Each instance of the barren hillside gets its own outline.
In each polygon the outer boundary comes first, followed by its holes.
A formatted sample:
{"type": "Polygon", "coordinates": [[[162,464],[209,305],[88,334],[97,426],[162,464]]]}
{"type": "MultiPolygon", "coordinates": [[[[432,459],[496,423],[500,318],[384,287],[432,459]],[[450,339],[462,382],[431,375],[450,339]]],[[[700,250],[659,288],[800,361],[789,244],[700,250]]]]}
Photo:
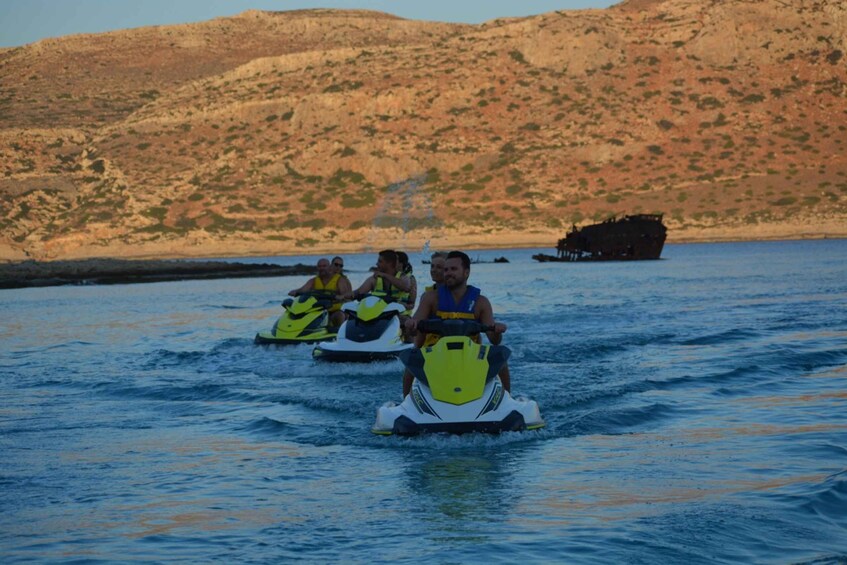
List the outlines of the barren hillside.
{"type": "Polygon", "coordinates": [[[664,213],[672,241],[847,236],[847,5],[825,0],[630,0],[606,10],[564,11],[473,26],[410,21],[375,12],[345,11],[251,12],[211,22],[59,38],[0,52],[1,257],[61,258],[103,255],[235,255],[358,249],[391,245],[551,245],[571,224],[639,211],[664,213]]]}

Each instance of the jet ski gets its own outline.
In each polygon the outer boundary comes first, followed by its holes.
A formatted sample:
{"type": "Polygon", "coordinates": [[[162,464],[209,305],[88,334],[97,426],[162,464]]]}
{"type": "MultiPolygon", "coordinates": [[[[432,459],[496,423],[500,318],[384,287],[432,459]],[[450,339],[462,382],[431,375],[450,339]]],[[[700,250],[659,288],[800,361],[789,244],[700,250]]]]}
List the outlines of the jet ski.
{"type": "Polygon", "coordinates": [[[476,344],[469,336],[493,330],[493,326],[487,326],[472,320],[452,319],[448,320],[430,320],[419,322],[417,330],[429,333],[436,333],[442,336],[436,344],[429,348],[405,350],[399,357],[414,378],[410,394],[399,404],[389,402],[379,408],[372,432],[381,435],[415,435],[428,432],[464,433],[469,432],[498,433],[506,431],[534,430],[546,426],[536,402],[523,398],[514,398],[503,387],[498,374],[512,352],[504,346],[476,344]]]}
{"type": "Polygon", "coordinates": [[[282,305],[285,311],[275,322],[270,332],[258,332],[255,337],[255,343],[265,345],[273,344],[284,345],[306,343],[314,343],[335,338],[336,334],[334,330],[328,326],[329,315],[328,310],[332,305],[332,294],[325,291],[314,291],[301,294],[294,298],[288,298],[283,301],[282,305]]]}
{"type": "Polygon", "coordinates": [[[340,327],[335,341],[320,344],[313,352],[313,357],[318,360],[341,362],[366,362],[396,358],[401,352],[413,348],[412,344],[403,342],[399,317],[405,310],[404,306],[385,297],[369,294],[356,301],[347,303],[341,307],[347,318],[340,327]]]}

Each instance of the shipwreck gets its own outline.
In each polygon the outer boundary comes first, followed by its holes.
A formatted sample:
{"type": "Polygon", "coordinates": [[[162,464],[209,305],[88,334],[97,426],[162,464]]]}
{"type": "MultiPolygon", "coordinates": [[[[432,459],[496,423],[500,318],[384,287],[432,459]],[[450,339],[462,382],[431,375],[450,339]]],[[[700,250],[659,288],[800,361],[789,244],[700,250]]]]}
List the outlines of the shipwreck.
{"type": "Polygon", "coordinates": [[[602,222],[578,228],[574,225],[564,238],[559,240],[556,247],[557,255],[538,254],[533,255],[533,259],[543,262],[561,262],[623,260],[652,260],[659,259],[666,239],[667,228],[662,221],[663,214],[639,214],[625,216],[621,218],[612,217],[602,222]]]}

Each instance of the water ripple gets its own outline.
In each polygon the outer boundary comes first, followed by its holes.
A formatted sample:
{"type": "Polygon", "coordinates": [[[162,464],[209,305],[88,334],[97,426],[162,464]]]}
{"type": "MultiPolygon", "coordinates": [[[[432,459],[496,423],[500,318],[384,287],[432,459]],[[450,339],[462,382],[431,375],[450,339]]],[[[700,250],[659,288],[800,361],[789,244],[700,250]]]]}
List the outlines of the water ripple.
{"type": "MultiPolygon", "coordinates": [[[[528,433],[380,437],[369,433],[379,405],[400,398],[402,366],[396,361],[368,365],[315,363],[311,346],[257,347],[251,340],[280,314],[280,296],[303,283],[303,278],[222,280],[109,287],[86,286],[1,292],[0,337],[0,544],[6,561],[231,561],[242,562],[315,561],[470,562],[667,563],[843,563],[847,522],[847,241],[667,246],[667,261],[552,266],[533,262],[527,250],[509,250],[510,264],[474,264],[472,279],[491,299],[498,319],[507,323],[513,391],[537,400],[548,427],[528,433]]],[[[347,255],[346,262],[363,280],[374,255],[347,255]]]]}

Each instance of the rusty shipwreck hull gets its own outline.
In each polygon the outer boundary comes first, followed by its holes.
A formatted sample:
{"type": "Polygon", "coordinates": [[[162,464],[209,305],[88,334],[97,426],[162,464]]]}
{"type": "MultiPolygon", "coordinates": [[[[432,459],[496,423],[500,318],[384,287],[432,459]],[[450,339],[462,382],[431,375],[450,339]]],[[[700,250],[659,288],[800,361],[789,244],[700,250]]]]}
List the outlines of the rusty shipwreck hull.
{"type": "Polygon", "coordinates": [[[542,262],[553,262],[647,260],[659,259],[666,239],[667,229],[663,223],[661,214],[640,214],[625,216],[621,218],[611,218],[602,222],[579,228],[574,227],[564,238],[559,240],[556,247],[557,255],[536,254],[533,258],[542,262]]]}

